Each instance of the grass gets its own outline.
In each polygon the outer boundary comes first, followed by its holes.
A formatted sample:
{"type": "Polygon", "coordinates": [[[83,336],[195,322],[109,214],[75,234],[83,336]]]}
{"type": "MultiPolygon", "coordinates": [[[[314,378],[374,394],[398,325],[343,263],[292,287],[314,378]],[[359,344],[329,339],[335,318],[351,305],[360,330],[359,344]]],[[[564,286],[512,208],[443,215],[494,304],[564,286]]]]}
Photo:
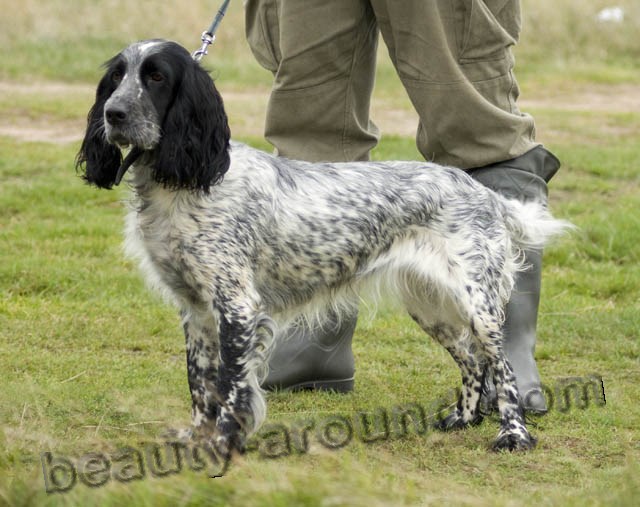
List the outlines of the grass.
{"type": "MultiPolygon", "coordinates": [[[[66,494],[46,495],[39,453],[77,458],[89,452],[113,453],[124,445],[140,448],[168,427],[188,424],[189,405],[180,328],[176,313],[147,291],[134,265],[123,258],[121,244],[124,190],[98,191],[84,186],[72,167],[78,143],[58,144],[0,138],[0,505],[33,506],[50,505],[161,506],[186,505],[285,506],[356,505],[635,505],[640,494],[640,410],[637,403],[640,379],[640,291],[639,146],[640,112],[587,107],[574,112],[553,101],[532,108],[542,141],[563,160],[563,167],[551,185],[551,204],[557,216],[570,218],[581,229],[546,251],[537,358],[546,384],[568,377],[599,373],[604,379],[607,405],[547,414],[533,421],[532,432],[541,439],[537,451],[523,455],[491,454],[486,448],[498,429],[495,419],[463,432],[412,434],[366,444],[356,438],[341,450],[327,450],[313,437],[310,451],[272,460],[255,451],[233,464],[225,478],[212,479],[197,471],[124,483],[113,481],[98,489],[79,484],[66,494]]],[[[19,84],[0,96],[0,116],[5,121],[81,123],[93,99],[84,85],[95,86],[101,62],[134,38],[163,35],[193,46],[216,6],[206,2],[165,2],[161,8],[148,2],[26,2],[14,3],[0,22],[2,53],[0,80],[19,84]],[[49,80],[75,87],[38,93],[33,84],[49,80]]],[[[269,397],[269,423],[281,422],[289,427],[301,419],[321,422],[335,416],[356,417],[357,413],[415,402],[427,407],[458,383],[458,373],[444,350],[427,340],[408,318],[383,310],[376,318],[360,321],[354,346],[358,370],[356,391],[348,395],[278,393],[269,397]]],[[[523,96],[547,98],[556,93],[638,84],[636,31],[639,11],[632,0],[616,2],[627,9],[627,22],[608,34],[610,45],[595,30],[611,30],[590,21],[607,2],[542,1],[525,7],[525,32],[517,55],[523,96]]],[[[256,96],[266,97],[270,76],[256,66],[242,40],[242,9],[234,3],[210,58],[222,86],[231,91],[256,91],[256,96]]],[[[373,154],[376,159],[416,158],[413,139],[387,135],[373,154]]],[[[382,59],[376,95],[399,108],[407,107],[387,61],[382,59]]],[[[247,134],[243,139],[266,149],[261,138],[247,134]]],[[[251,111],[234,111],[238,121],[251,111]]]]}
{"type": "MultiPolygon", "coordinates": [[[[22,2],[8,0],[7,14],[0,19],[0,45],[3,55],[0,78],[16,80],[35,77],[77,82],[94,81],[97,66],[133,40],[157,37],[173,39],[194,50],[199,46],[199,35],[209,24],[218,6],[206,0],[194,0],[186,6],[180,0],[170,0],[161,4],[141,1],[106,0],[98,5],[88,0],[26,0],[22,2]]],[[[606,84],[639,81],[640,47],[635,36],[640,28],[640,5],[634,0],[618,0],[615,4],[623,8],[626,16],[623,24],[600,23],[595,19],[598,12],[612,3],[608,0],[540,0],[534,4],[523,4],[523,31],[517,53],[519,77],[538,82],[557,85],[566,82],[567,71],[571,74],[571,82],[602,82],[606,84]]],[[[237,87],[269,86],[270,74],[255,63],[243,39],[243,13],[240,2],[233,2],[226,16],[211,58],[218,73],[237,87]]],[[[378,88],[396,87],[396,79],[382,43],[378,88]]]]}

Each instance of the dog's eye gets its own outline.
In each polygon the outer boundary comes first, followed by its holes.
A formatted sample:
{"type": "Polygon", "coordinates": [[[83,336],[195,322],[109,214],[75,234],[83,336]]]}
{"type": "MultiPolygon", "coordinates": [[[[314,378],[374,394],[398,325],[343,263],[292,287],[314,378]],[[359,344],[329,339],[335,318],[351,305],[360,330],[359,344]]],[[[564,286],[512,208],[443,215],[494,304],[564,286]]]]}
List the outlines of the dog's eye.
{"type": "Polygon", "coordinates": [[[151,72],[149,76],[152,81],[157,82],[161,82],[164,80],[164,76],[161,72],[157,71],[153,71],[155,72],[151,72]]]}
{"type": "Polygon", "coordinates": [[[114,83],[119,83],[123,78],[123,73],[119,70],[114,70],[111,75],[111,78],[114,83]]]}

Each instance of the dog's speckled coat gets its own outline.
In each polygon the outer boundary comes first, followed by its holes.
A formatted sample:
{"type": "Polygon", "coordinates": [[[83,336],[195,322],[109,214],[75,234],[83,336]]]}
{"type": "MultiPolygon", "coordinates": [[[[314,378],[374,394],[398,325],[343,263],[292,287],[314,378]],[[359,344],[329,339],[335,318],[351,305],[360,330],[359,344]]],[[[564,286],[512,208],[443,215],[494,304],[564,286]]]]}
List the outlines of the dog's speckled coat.
{"type": "Polygon", "coordinates": [[[507,201],[457,169],[421,162],[306,163],[274,157],[241,144],[231,143],[222,101],[207,73],[178,44],[157,40],[133,44],[109,62],[89,115],[87,134],[77,159],[89,183],[111,189],[123,159],[119,148],[128,144],[143,151],[133,165],[131,183],[134,196],[127,220],[126,241],[128,252],[139,260],[147,279],[174,301],[181,311],[186,339],[188,376],[193,401],[191,434],[206,438],[223,454],[243,447],[247,435],[258,429],[267,412],[259,384],[278,323],[290,322],[301,314],[318,323],[326,308],[341,309],[357,304],[360,291],[384,292],[403,304],[415,321],[449,351],[461,369],[463,388],[455,411],[440,423],[441,429],[453,429],[479,422],[478,402],[484,373],[491,374],[497,388],[501,425],[494,449],[531,449],[536,442],[526,429],[513,373],[501,349],[503,309],[512,289],[515,273],[522,268],[522,249],[538,247],[565,228],[565,224],[552,218],[543,204],[507,201]]]}

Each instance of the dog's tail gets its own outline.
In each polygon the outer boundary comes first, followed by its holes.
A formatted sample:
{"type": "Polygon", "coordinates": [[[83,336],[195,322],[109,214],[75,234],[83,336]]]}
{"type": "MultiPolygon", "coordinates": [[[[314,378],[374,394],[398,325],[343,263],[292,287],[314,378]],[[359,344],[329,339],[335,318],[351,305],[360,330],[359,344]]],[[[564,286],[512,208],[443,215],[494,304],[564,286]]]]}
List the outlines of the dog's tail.
{"type": "Polygon", "coordinates": [[[505,223],[515,244],[522,249],[539,249],[554,239],[575,228],[573,224],[565,220],[555,219],[545,204],[535,201],[523,203],[516,200],[503,200],[505,223]]]}

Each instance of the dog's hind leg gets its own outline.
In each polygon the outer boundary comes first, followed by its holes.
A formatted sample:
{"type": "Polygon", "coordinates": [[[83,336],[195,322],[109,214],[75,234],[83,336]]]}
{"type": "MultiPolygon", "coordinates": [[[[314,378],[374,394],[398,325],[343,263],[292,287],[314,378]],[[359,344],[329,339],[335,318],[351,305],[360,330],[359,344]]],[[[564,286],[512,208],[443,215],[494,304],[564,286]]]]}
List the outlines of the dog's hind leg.
{"type": "Polygon", "coordinates": [[[463,328],[458,328],[444,324],[433,325],[429,326],[421,324],[419,319],[414,317],[424,330],[446,348],[460,369],[462,378],[462,386],[455,409],[447,416],[436,421],[434,425],[438,429],[444,431],[459,429],[472,425],[476,425],[482,422],[482,416],[479,411],[480,394],[485,370],[481,355],[476,352],[477,345],[470,337],[468,331],[463,328]]]}
{"type": "Polygon", "coordinates": [[[480,311],[472,317],[471,328],[481,347],[493,376],[493,380],[496,387],[501,428],[497,438],[492,445],[494,451],[504,450],[514,451],[519,450],[528,450],[535,447],[536,439],[530,435],[525,425],[524,412],[516,384],[515,376],[511,367],[502,350],[502,334],[499,319],[484,312],[480,311]]]}
{"type": "Polygon", "coordinates": [[[423,279],[408,277],[402,297],[403,304],[410,315],[419,326],[446,349],[459,367],[462,379],[462,387],[454,410],[444,418],[440,417],[433,425],[438,429],[444,431],[459,429],[471,425],[476,425],[482,422],[482,416],[479,410],[480,397],[485,369],[484,357],[465,323],[470,315],[467,294],[457,293],[454,289],[444,293],[444,286],[439,287],[423,279]]]}

